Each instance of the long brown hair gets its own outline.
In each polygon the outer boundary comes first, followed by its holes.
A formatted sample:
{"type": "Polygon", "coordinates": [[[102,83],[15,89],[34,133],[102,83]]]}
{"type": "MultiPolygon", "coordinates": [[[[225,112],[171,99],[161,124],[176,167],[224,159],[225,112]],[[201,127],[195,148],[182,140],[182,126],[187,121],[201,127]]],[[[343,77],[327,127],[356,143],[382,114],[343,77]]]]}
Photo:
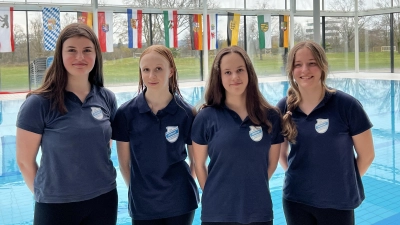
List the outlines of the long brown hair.
{"type": "MultiPolygon", "coordinates": [[[[323,87],[324,91],[334,92],[334,90],[327,88],[326,82],[328,71],[328,64],[327,57],[323,48],[317,43],[310,40],[297,43],[290,51],[288,55],[287,66],[286,70],[288,75],[290,86],[288,90],[286,103],[288,112],[291,112],[298,107],[301,101],[301,96],[300,91],[297,84],[294,80],[293,72],[294,68],[296,54],[298,50],[305,48],[310,50],[315,60],[317,65],[321,71],[321,83],[323,87]]],[[[289,142],[294,143],[298,133],[296,126],[294,122],[291,117],[291,114],[283,112],[284,113],[282,127],[283,125],[283,130],[282,134],[286,137],[289,142]]]]}
{"type": "MultiPolygon", "coordinates": [[[[169,79],[169,92],[174,95],[176,94],[180,97],[182,98],[178,85],[178,74],[173,55],[170,49],[162,45],[152,45],[145,49],[141,55],[139,59],[139,64],[142,58],[142,57],[151,52],[156,52],[162,56],[169,62],[170,66],[173,70],[173,74],[169,79]]],[[[141,69],[139,66],[139,78],[138,93],[142,92],[145,88],[142,75],[141,69]]]]}
{"type": "Polygon", "coordinates": [[[233,46],[224,48],[219,51],[216,56],[213,63],[209,79],[207,83],[205,94],[205,103],[201,107],[201,109],[207,107],[221,107],[224,103],[226,99],[226,91],[223,86],[221,76],[221,69],[220,64],[222,59],[225,55],[232,54],[237,54],[241,56],[244,61],[246,65],[246,69],[248,74],[248,84],[246,88],[246,109],[248,113],[249,118],[254,124],[258,125],[265,124],[268,128],[268,132],[271,132],[272,128],[271,122],[267,118],[267,114],[269,109],[277,110],[276,108],[267,102],[261,93],[259,89],[257,76],[252,63],[249,57],[245,51],[241,48],[237,46],[233,46]]]}
{"type": "Polygon", "coordinates": [[[67,111],[64,101],[64,93],[68,80],[68,75],[63,63],[62,52],[63,44],[67,39],[75,37],[84,37],[90,40],[94,45],[96,56],[95,65],[89,74],[88,81],[92,84],[102,87],[104,86],[103,81],[103,61],[99,42],[96,35],[90,27],[84,24],[78,23],[74,23],[66,26],[61,32],[57,41],[53,61],[46,73],[42,84],[39,88],[29,93],[27,97],[32,94],[39,94],[51,100],[52,108],[57,109],[64,115],[67,111]]]}

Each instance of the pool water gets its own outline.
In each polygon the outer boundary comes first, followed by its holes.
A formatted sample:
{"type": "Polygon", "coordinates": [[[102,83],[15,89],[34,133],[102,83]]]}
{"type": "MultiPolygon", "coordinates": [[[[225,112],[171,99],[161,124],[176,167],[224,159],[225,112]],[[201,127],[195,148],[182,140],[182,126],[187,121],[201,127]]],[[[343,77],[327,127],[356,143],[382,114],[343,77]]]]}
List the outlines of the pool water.
{"type": "MultiPolygon", "coordinates": [[[[376,156],[371,166],[363,179],[366,196],[365,200],[360,207],[356,209],[356,225],[374,224],[381,225],[400,224],[400,185],[400,81],[380,80],[367,80],[343,78],[341,79],[328,79],[328,86],[341,90],[354,96],[362,103],[374,125],[372,129],[376,156]]],[[[33,196],[25,185],[22,177],[18,170],[15,155],[15,123],[18,111],[24,99],[0,101],[0,134],[1,140],[0,163],[0,225],[23,224],[32,224],[34,204],[33,196]]],[[[282,194],[282,186],[284,175],[283,169],[279,166],[270,181],[270,186],[274,208],[274,224],[279,225],[285,223],[281,200],[282,194]]],[[[131,224],[131,219],[128,213],[128,207],[127,188],[119,172],[117,156],[114,143],[111,157],[118,172],[117,183],[119,195],[118,218],[118,225],[131,224]]],[[[260,84],[260,90],[268,101],[272,104],[276,104],[286,93],[288,86],[288,82],[269,82],[260,84]]],[[[182,95],[191,105],[200,106],[204,92],[204,87],[181,88],[182,95]]],[[[136,93],[131,92],[117,92],[116,94],[119,105],[131,99],[136,93]]],[[[194,225],[201,224],[200,218],[201,204],[195,215],[194,225]]]]}

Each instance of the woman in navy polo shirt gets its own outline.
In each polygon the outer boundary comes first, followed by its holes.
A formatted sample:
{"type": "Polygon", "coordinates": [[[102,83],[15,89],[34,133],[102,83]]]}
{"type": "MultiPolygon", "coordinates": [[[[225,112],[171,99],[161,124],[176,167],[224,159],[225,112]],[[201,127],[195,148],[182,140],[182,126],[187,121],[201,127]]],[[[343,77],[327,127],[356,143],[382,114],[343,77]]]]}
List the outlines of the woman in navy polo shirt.
{"type": "Polygon", "coordinates": [[[196,173],[200,185],[203,190],[202,201],[202,225],[218,224],[227,225],[246,224],[269,225],[273,224],[272,202],[269,187],[269,180],[274,172],[278,163],[280,144],[283,140],[281,133],[281,118],[278,110],[266,101],[259,90],[257,77],[250,59],[243,49],[236,46],[221,49],[216,56],[211,71],[205,94],[205,103],[201,108],[193,123],[192,132],[196,173]],[[210,159],[207,169],[206,163],[207,155],[210,159]]]}
{"type": "Polygon", "coordinates": [[[186,163],[187,153],[185,144],[188,148],[189,160],[192,156],[192,141],[190,135],[191,127],[194,117],[194,109],[184,101],[179,90],[177,80],[177,71],[172,53],[169,49],[161,45],[154,45],[147,48],[141,55],[139,61],[140,67],[139,95],[119,107],[113,125],[113,139],[117,140],[118,156],[122,175],[129,189],[129,211],[134,225],[191,225],[194,217],[195,210],[198,206],[198,192],[194,177],[193,160],[190,160],[190,166],[186,163]]]}
{"type": "Polygon", "coordinates": [[[311,41],[305,41],[297,44],[289,51],[287,68],[290,85],[287,96],[277,104],[283,114],[283,133],[287,140],[282,145],[280,162],[286,173],[283,191],[283,204],[287,225],[327,225],[332,224],[351,225],[355,223],[354,216],[354,209],[359,206],[365,197],[361,177],[367,170],[374,158],[374,150],[371,131],[372,125],[361,105],[355,98],[341,91],[328,88],[325,82],[327,77],[328,67],[327,58],[323,49],[319,44],[311,41]],[[287,151],[290,142],[291,151],[287,151]],[[357,154],[355,157],[353,146],[357,154]]]}
{"type": "Polygon", "coordinates": [[[116,188],[116,171],[110,158],[111,124],[117,107],[114,94],[103,87],[102,55],[97,37],[91,28],[83,24],[75,23],[67,26],[62,30],[57,41],[54,56],[54,60],[47,72],[42,85],[36,90],[30,93],[20,109],[17,120],[17,132],[16,139],[18,164],[25,181],[35,198],[34,225],[77,225],[102,224],[109,225],[116,224],[118,198],[116,188]],[[39,167],[35,160],[40,146],[42,154],[39,167]]]}

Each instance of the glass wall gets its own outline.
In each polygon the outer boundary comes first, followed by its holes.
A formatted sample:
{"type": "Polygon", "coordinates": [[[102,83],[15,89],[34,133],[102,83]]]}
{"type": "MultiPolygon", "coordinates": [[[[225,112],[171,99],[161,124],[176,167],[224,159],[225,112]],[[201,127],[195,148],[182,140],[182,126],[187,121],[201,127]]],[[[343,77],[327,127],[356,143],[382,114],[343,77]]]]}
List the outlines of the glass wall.
{"type": "Polygon", "coordinates": [[[360,67],[360,71],[369,72],[390,72],[390,34],[389,17],[389,13],[384,15],[361,17],[364,22],[362,27],[360,27],[359,32],[359,39],[360,61],[359,59],[360,67]]]}
{"type": "MultiPolygon", "coordinates": [[[[400,13],[394,13],[394,42],[396,47],[396,51],[394,53],[394,72],[396,73],[400,73],[400,13]]],[[[400,1],[398,1],[398,6],[400,6],[400,1]]]]}
{"type": "Polygon", "coordinates": [[[256,72],[258,76],[272,76],[281,75],[282,68],[283,64],[282,56],[283,52],[281,48],[279,48],[279,20],[278,16],[271,16],[271,22],[268,29],[271,29],[271,48],[266,48],[260,49],[260,47],[258,35],[259,35],[258,26],[257,16],[246,16],[247,28],[247,52],[251,59],[255,68],[256,72]]]}

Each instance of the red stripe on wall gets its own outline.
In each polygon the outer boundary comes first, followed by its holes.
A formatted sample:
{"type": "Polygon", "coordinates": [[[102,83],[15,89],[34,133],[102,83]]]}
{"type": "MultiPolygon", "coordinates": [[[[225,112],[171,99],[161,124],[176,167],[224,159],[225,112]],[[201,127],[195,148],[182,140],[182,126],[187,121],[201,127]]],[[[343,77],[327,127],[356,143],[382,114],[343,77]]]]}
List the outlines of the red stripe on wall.
{"type": "Polygon", "coordinates": [[[14,33],[13,29],[14,25],[13,27],[13,7],[10,7],[10,26],[11,36],[10,34],[11,48],[12,52],[16,51],[15,50],[14,36],[13,31],[14,33]]]}
{"type": "MultiPolygon", "coordinates": [[[[198,31],[194,30],[193,31],[194,45],[194,49],[197,50],[199,50],[199,44],[198,31]]],[[[193,23],[197,23],[198,25],[199,20],[199,16],[200,15],[197,14],[193,15],[193,23]]]]}
{"type": "Polygon", "coordinates": [[[103,12],[98,12],[98,36],[100,44],[101,50],[102,52],[106,52],[106,33],[102,31],[102,25],[105,24],[106,24],[105,17],[105,13],[103,12]]]}
{"type": "Polygon", "coordinates": [[[142,48],[142,10],[138,10],[137,12],[138,26],[137,31],[137,35],[138,41],[137,39],[138,47],[138,48],[142,48]]]}
{"type": "Polygon", "coordinates": [[[176,10],[173,10],[173,23],[174,21],[173,25],[174,23],[173,29],[174,35],[173,39],[174,47],[176,47],[177,49],[178,45],[178,40],[177,29],[178,25],[177,12],[176,10]]]}
{"type": "Polygon", "coordinates": [[[210,15],[207,15],[207,35],[208,49],[210,49],[211,32],[210,21],[210,15]]]}

